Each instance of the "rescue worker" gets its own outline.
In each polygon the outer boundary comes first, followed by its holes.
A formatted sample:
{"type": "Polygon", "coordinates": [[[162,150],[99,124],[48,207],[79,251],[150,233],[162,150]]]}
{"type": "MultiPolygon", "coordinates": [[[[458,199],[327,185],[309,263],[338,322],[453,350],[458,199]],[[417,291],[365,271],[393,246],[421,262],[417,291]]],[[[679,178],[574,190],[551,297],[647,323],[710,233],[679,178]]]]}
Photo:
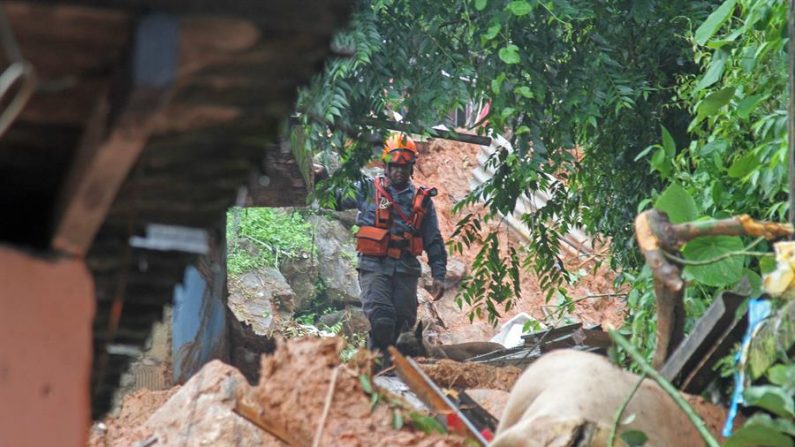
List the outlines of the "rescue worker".
{"type": "Polygon", "coordinates": [[[359,279],[363,309],[370,323],[369,346],[384,353],[389,345],[394,345],[403,326],[414,327],[417,315],[417,289],[422,267],[417,257],[424,250],[427,254],[433,280],[431,294],[436,301],[443,294],[447,260],[447,255],[439,228],[436,212],[431,197],[436,194],[436,189],[414,186],[411,181],[417,156],[416,145],[407,135],[393,133],[385,142],[382,155],[386,175],[366,179],[357,185],[355,198],[337,201],[340,209],[358,208],[356,223],[359,227],[356,235],[359,279]]]}

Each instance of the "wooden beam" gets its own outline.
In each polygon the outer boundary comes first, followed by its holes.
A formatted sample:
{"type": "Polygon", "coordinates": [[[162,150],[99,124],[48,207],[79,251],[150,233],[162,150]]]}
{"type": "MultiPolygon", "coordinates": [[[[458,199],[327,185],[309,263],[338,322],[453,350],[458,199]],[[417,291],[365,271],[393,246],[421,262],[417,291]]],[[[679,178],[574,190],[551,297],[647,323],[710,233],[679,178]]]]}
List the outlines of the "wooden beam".
{"type": "Polygon", "coordinates": [[[696,323],[692,331],[675,350],[660,371],[663,377],[672,382],[679,385],[680,389],[689,393],[700,394],[706,387],[719,373],[713,369],[715,365],[722,357],[726,356],[740,339],[745,331],[746,319],[736,315],[746,296],[730,292],[724,292],[713,302],[704,314],[696,323]]]}
{"type": "MultiPolygon", "coordinates": [[[[204,0],[34,0],[38,3],[77,6],[137,14],[147,11],[161,11],[176,15],[203,15],[232,18],[244,18],[252,20],[271,32],[287,32],[291,34],[316,35],[330,35],[347,18],[353,4],[352,0],[306,0],[299,2],[288,0],[269,1],[257,0],[210,1],[204,0]]],[[[23,0],[27,3],[33,0],[23,0]]]]}
{"type": "MultiPolygon", "coordinates": [[[[90,246],[108,211],[120,186],[146,144],[157,116],[171,97],[178,64],[178,26],[176,17],[160,14],[154,14],[142,17],[134,30],[132,55],[128,73],[121,73],[120,79],[129,80],[129,87],[124,91],[126,99],[117,104],[111,104],[110,96],[102,93],[85,131],[73,166],[67,176],[63,195],[57,204],[55,227],[52,243],[53,249],[77,256],[84,256],[90,246]]],[[[118,92],[113,92],[115,97],[119,97],[118,92]]]]}

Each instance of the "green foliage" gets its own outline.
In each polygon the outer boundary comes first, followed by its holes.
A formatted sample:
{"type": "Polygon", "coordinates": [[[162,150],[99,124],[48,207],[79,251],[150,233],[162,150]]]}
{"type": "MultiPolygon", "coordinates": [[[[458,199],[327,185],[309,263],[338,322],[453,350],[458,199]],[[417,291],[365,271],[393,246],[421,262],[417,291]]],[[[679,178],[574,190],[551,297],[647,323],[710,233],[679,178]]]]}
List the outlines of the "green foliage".
{"type": "Polygon", "coordinates": [[[430,416],[416,412],[412,412],[410,415],[412,425],[419,430],[425,433],[447,433],[444,425],[434,418],[430,416]]]}
{"type": "Polygon", "coordinates": [[[643,432],[636,430],[629,430],[624,432],[620,435],[621,439],[625,442],[627,447],[642,447],[646,445],[648,438],[643,432]]]}
{"type": "Polygon", "coordinates": [[[698,211],[697,206],[693,198],[682,187],[675,183],[671,183],[660,195],[655,202],[654,207],[659,210],[665,212],[672,223],[681,223],[695,220],[698,216],[698,211]]]}
{"type": "Polygon", "coordinates": [[[757,414],[748,419],[745,424],[724,443],[723,447],[756,447],[760,446],[773,447],[793,447],[795,443],[792,438],[795,437],[795,426],[792,422],[779,419],[774,419],[767,415],[763,414],[757,414]]]}
{"type": "Polygon", "coordinates": [[[726,0],[697,30],[693,38],[696,59],[703,68],[703,75],[683,77],[679,97],[696,116],[688,127],[693,141],[675,157],[674,170],[665,180],[681,184],[701,205],[702,214],[716,216],[746,213],[759,218],[782,220],[786,219],[786,177],[786,82],[787,78],[786,39],[786,2],[782,0],[759,1],[747,0],[726,0]]]}
{"type": "Polygon", "coordinates": [[[515,151],[499,150],[489,162],[497,174],[462,202],[462,206],[483,200],[491,211],[487,220],[513,210],[519,195],[545,189],[552,198],[540,210],[522,217],[534,236],[527,250],[501,259],[499,242],[483,245],[482,264],[477,268],[464,301],[485,295],[482,309],[490,313],[509,303],[518,289],[507,272],[491,275],[490,271],[504,264],[509,272],[523,264],[538,273],[543,286],[553,290],[568,277],[558,260],[559,238],[575,225],[612,235],[617,263],[638,265],[630,224],[638,204],[649,189],[659,184],[655,174],[639,171],[635,156],[659,138],[656,130],[664,124],[674,138],[681,134],[689,118],[687,111],[667,104],[679,76],[695,73],[691,49],[680,36],[688,29],[684,16],[698,22],[709,14],[711,3],[686,1],[603,2],[556,0],[545,2],[526,1],[404,2],[360,1],[350,30],[336,37],[336,46],[355,49],[353,57],[333,61],[316,81],[299,96],[298,109],[306,136],[306,148],[341,154],[342,167],[328,180],[318,185],[318,197],[324,206],[333,206],[332,191],[345,190],[359,174],[359,169],[373,154],[373,145],[384,131],[377,121],[389,117],[388,111],[399,111],[418,134],[441,121],[446,114],[469,101],[491,100],[489,127],[510,135],[515,151]],[[577,159],[571,149],[581,146],[586,157],[577,159]]]}
{"type": "Polygon", "coordinates": [[[228,272],[232,275],[238,275],[262,267],[278,267],[279,263],[286,258],[302,255],[314,255],[314,247],[312,237],[312,228],[300,214],[295,212],[289,213],[278,209],[268,208],[232,208],[227,213],[227,262],[228,272]]]}
{"type": "MultiPolygon", "coordinates": [[[[703,265],[686,265],[684,273],[702,284],[715,287],[723,287],[737,283],[743,274],[744,258],[739,256],[734,256],[703,265]]],[[[690,261],[702,261],[713,260],[728,254],[742,251],[744,247],[742,241],[739,237],[721,236],[704,236],[696,239],[688,243],[683,250],[684,258],[690,261]]]]}

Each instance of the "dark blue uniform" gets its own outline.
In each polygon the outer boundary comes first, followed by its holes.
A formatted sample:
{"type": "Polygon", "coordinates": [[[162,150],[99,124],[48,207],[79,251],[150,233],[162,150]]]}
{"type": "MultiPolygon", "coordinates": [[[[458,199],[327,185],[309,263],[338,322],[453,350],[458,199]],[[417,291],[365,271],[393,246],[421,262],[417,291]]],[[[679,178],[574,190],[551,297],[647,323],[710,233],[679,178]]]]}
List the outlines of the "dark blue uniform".
{"type": "MultiPolygon", "coordinates": [[[[371,345],[382,350],[395,342],[403,325],[413,326],[416,322],[417,306],[417,289],[421,268],[419,260],[406,250],[400,259],[372,257],[359,254],[358,258],[359,281],[362,293],[361,298],[363,309],[371,324],[371,345]]],[[[431,200],[419,230],[429,262],[433,278],[444,280],[446,273],[447,255],[439,228],[437,216],[431,200]]],[[[373,179],[367,179],[356,186],[355,197],[338,201],[340,209],[357,208],[359,212],[356,221],[358,226],[371,226],[375,224],[375,188],[373,179]]],[[[410,183],[404,190],[399,191],[390,185],[385,189],[393,197],[391,234],[402,234],[410,230],[408,225],[394,208],[398,205],[407,217],[411,218],[411,205],[417,189],[410,183]]]]}

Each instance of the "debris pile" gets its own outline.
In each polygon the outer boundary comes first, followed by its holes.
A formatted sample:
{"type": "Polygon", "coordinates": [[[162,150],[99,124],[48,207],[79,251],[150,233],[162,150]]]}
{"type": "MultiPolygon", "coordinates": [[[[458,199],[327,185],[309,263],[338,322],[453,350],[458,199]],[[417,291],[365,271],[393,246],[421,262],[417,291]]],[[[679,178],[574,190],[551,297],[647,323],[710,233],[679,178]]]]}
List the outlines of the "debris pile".
{"type": "Polygon", "coordinates": [[[523,370],[513,366],[497,367],[476,363],[461,363],[446,359],[442,359],[434,364],[423,365],[423,369],[433,381],[444,388],[485,388],[506,391],[510,391],[523,370]]]}
{"type": "Polygon", "coordinates": [[[260,383],[252,387],[237,369],[217,361],[210,362],[183,386],[158,394],[166,402],[154,411],[124,406],[145,395],[146,390],[127,398],[117,418],[111,417],[93,428],[91,435],[90,447],[143,445],[164,446],[315,446],[465,446],[465,438],[439,433],[427,434],[414,428],[410,422],[415,415],[396,396],[388,396],[373,388],[356,365],[342,365],[338,357],[344,343],[340,338],[304,338],[279,344],[274,354],[263,356],[260,383]]]}

